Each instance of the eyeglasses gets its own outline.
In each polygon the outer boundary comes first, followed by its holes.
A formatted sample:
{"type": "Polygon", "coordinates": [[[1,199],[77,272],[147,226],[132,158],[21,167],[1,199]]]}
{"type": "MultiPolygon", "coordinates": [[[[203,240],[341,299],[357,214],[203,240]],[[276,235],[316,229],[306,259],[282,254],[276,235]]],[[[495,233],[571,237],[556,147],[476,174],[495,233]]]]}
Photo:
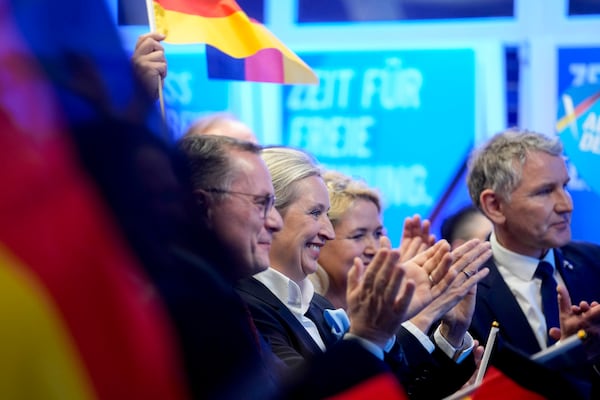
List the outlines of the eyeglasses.
{"type": "Polygon", "coordinates": [[[262,195],[241,192],[222,189],[216,188],[205,189],[206,192],[225,194],[246,196],[252,198],[252,202],[257,206],[258,206],[260,211],[263,215],[263,219],[266,219],[268,214],[275,204],[276,198],[275,196],[270,194],[262,195]]]}

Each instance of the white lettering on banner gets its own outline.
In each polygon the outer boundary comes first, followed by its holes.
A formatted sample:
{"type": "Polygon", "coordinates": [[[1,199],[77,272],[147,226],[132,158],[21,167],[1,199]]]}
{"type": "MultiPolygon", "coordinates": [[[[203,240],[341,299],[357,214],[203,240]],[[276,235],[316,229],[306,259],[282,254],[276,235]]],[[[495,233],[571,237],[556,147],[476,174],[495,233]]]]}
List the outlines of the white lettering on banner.
{"type": "Polygon", "coordinates": [[[594,112],[590,112],[582,125],[584,131],[581,137],[579,144],[579,149],[583,152],[590,152],[596,154],[600,154],[600,119],[594,112]]]}
{"type": "Polygon", "coordinates": [[[415,164],[407,166],[397,165],[383,165],[379,166],[361,165],[337,165],[333,164],[327,166],[353,176],[362,178],[372,186],[378,188],[382,193],[386,207],[393,206],[408,206],[412,207],[425,206],[429,206],[433,204],[433,198],[427,189],[427,180],[428,172],[425,166],[421,164],[415,164]]]}
{"type": "MultiPolygon", "coordinates": [[[[354,158],[363,160],[374,157],[375,151],[371,147],[371,138],[376,127],[378,115],[395,109],[404,108],[419,109],[421,105],[421,89],[424,77],[419,69],[403,67],[400,57],[387,57],[381,67],[365,69],[358,77],[355,70],[347,68],[331,69],[314,69],[320,80],[319,86],[297,85],[291,87],[285,100],[289,118],[289,138],[287,144],[305,149],[318,158],[354,158]],[[361,109],[369,111],[361,113],[361,109]],[[307,115],[301,112],[306,111],[307,115]]],[[[413,200],[419,202],[424,200],[413,200]]]]}
{"type": "Polygon", "coordinates": [[[373,103],[376,102],[384,109],[389,110],[397,108],[410,108],[419,109],[421,104],[420,97],[420,92],[423,82],[422,72],[414,68],[402,68],[402,60],[394,57],[386,59],[386,66],[383,68],[370,68],[366,70],[363,76],[363,80],[361,100],[361,107],[364,109],[369,109],[373,107],[373,103]]]}
{"type": "Polygon", "coordinates": [[[573,75],[572,86],[581,86],[585,84],[595,84],[600,82],[600,63],[570,63],[569,66],[569,72],[573,75]]]}
{"type": "Polygon", "coordinates": [[[193,97],[190,83],[192,79],[192,75],[190,71],[184,71],[180,72],[170,72],[165,82],[164,89],[164,96],[166,104],[175,105],[177,104],[182,105],[189,105],[192,101],[193,97]]]}
{"type": "Polygon", "coordinates": [[[306,117],[298,116],[290,118],[290,128],[289,145],[302,148],[313,154],[316,158],[325,157],[335,158],[342,157],[354,157],[363,159],[371,157],[372,152],[368,145],[370,137],[369,129],[375,124],[374,118],[370,116],[348,117],[341,116],[323,117],[306,117]]]}
{"type": "Polygon", "coordinates": [[[290,110],[323,110],[335,108],[344,109],[348,107],[350,94],[350,86],[355,74],[354,70],[349,69],[329,70],[315,70],[319,77],[320,83],[318,86],[312,85],[296,85],[292,87],[287,99],[287,108],[290,110]]]}

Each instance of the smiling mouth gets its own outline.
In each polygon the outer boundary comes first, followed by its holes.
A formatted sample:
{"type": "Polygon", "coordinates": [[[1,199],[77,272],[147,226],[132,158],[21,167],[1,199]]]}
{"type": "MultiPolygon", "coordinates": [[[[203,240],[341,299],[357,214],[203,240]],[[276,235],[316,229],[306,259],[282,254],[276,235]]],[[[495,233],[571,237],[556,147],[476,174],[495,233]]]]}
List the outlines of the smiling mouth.
{"type": "Polygon", "coordinates": [[[562,221],[554,223],[551,225],[553,226],[560,229],[564,229],[569,227],[570,226],[570,222],[568,221],[562,221]]]}

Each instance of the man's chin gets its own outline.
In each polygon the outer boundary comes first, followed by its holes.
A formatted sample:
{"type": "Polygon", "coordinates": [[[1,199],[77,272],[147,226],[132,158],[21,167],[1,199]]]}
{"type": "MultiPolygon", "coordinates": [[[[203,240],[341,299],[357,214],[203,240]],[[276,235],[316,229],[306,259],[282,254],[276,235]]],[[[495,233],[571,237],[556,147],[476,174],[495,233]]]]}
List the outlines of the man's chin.
{"type": "Polygon", "coordinates": [[[559,235],[556,235],[553,239],[550,247],[552,247],[557,248],[562,247],[569,243],[571,240],[571,233],[569,229],[569,233],[565,232],[559,235]]]}
{"type": "Polygon", "coordinates": [[[268,260],[267,261],[263,260],[259,260],[255,265],[256,274],[257,273],[262,272],[266,270],[270,267],[270,264],[268,260]]]}

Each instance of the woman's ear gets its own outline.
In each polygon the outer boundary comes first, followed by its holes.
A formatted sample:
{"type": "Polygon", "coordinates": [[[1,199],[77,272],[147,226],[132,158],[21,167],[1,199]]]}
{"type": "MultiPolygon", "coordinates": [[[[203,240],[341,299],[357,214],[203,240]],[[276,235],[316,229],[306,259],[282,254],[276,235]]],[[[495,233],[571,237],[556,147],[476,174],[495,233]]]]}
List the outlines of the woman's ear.
{"type": "Polygon", "coordinates": [[[491,189],[486,189],[481,192],[480,197],[480,202],[481,208],[483,212],[492,222],[495,225],[504,223],[505,217],[503,211],[503,198],[491,189]]]}

